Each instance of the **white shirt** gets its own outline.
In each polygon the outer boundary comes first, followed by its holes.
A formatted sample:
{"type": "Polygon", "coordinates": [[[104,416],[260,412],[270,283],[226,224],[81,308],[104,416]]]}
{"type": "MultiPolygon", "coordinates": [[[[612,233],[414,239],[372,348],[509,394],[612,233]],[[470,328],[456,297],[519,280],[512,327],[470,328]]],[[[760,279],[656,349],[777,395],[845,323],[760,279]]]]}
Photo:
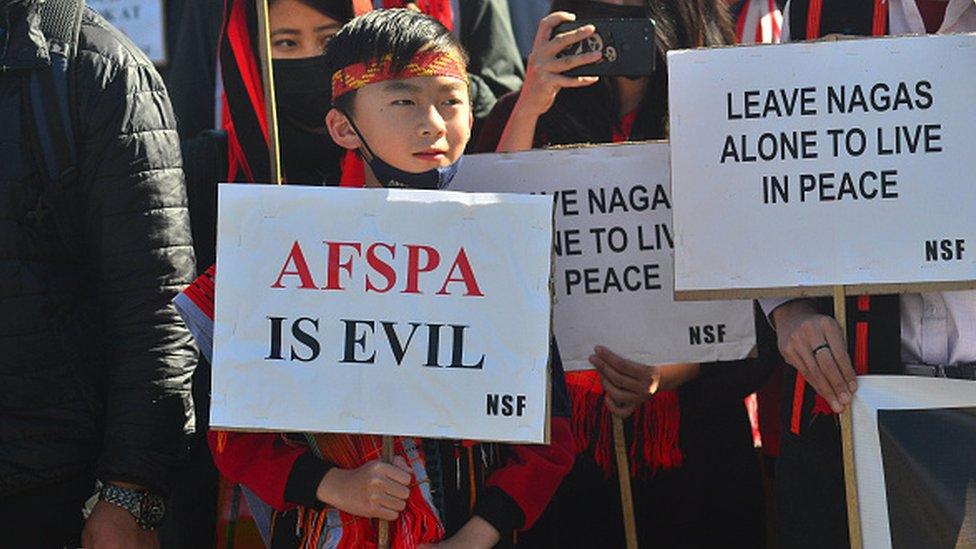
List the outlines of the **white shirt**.
{"type": "MultiPolygon", "coordinates": [[[[976,362],[976,290],[914,294],[903,294],[900,299],[901,321],[902,356],[903,362],[941,365],[976,362]]],[[[887,0],[889,11],[889,34],[925,34],[926,30],[915,0],[887,0]]],[[[949,0],[945,16],[938,33],[976,32],[976,0],[949,0]]],[[[767,314],[790,299],[763,299],[760,303],[767,314]]],[[[790,40],[789,3],[785,10],[782,37],[783,43],[790,40]]]]}

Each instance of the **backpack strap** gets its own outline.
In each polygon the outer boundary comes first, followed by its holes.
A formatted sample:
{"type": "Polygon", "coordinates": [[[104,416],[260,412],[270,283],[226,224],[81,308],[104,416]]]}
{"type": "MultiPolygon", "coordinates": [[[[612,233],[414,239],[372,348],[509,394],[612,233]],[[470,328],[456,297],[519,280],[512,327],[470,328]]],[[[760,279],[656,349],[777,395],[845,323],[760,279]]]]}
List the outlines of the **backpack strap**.
{"type": "Polygon", "coordinates": [[[64,189],[73,187],[76,178],[77,152],[72,123],[69,78],[69,68],[77,50],[82,17],[85,8],[83,0],[48,0],[40,6],[40,27],[47,40],[50,56],[50,66],[31,71],[24,81],[23,97],[26,103],[26,123],[35,159],[40,169],[43,186],[37,209],[30,214],[36,224],[45,223],[49,213],[54,213],[52,221],[70,254],[80,254],[77,229],[70,226],[64,189]]]}

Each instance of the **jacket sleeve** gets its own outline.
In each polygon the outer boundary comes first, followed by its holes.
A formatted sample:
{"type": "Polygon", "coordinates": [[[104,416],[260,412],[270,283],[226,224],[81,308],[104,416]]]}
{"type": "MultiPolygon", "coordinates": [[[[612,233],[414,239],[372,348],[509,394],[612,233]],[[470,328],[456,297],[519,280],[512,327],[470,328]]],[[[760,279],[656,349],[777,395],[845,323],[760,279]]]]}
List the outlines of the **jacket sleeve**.
{"type": "Polygon", "coordinates": [[[197,359],[189,334],[170,301],[191,280],[195,269],[178,140],[173,116],[162,80],[148,60],[115,31],[87,15],[75,64],[79,187],[85,194],[82,204],[83,251],[102,336],[103,356],[104,419],[103,446],[97,469],[98,478],[138,483],[165,493],[171,469],[184,457],[193,420],[190,379],[197,359]]]}
{"type": "Polygon", "coordinates": [[[507,462],[486,480],[486,489],[479,497],[473,513],[480,516],[495,527],[504,537],[514,530],[529,529],[542,514],[564,478],[572,468],[575,459],[570,422],[570,405],[564,379],[563,369],[557,346],[553,339],[551,354],[551,404],[550,445],[512,445],[508,447],[507,462]]]}
{"type": "Polygon", "coordinates": [[[681,398],[695,401],[703,408],[721,407],[737,402],[761,388],[767,381],[777,360],[781,361],[776,345],[775,334],[768,323],[758,302],[754,302],[754,319],[757,336],[757,356],[734,361],[702,363],[700,376],[679,388],[681,398]]]}
{"type": "Polygon", "coordinates": [[[333,466],[314,456],[307,447],[290,443],[279,433],[238,433],[212,430],[207,435],[216,466],[223,476],[231,481],[248,487],[263,501],[278,511],[283,511],[298,505],[320,508],[322,504],[317,500],[316,493],[320,481],[333,466]]]}
{"type": "Polygon", "coordinates": [[[460,31],[462,44],[470,56],[469,67],[472,95],[472,108],[475,118],[480,120],[488,115],[498,97],[520,88],[525,74],[521,58],[511,25],[507,0],[466,0],[460,3],[460,31]]]}

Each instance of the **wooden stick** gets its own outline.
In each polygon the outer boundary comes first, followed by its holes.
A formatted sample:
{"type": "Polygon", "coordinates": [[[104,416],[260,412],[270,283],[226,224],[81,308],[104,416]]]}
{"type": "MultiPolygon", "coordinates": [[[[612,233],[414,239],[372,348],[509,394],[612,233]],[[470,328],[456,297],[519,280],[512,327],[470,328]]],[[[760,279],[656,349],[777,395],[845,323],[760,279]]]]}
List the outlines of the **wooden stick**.
{"type": "Polygon", "coordinates": [[[621,418],[615,415],[611,415],[612,421],[615,455],[618,475],[627,549],[634,549],[638,548],[630,475],[623,422],[621,418]]]}
{"type": "MultiPolygon", "coordinates": [[[[381,458],[384,463],[392,463],[394,455],[394,440],[392,436],[385,435],[381,437],[382,443],[381,458]]],[[[378,525],[378,549],[389,549],[389,521],[381,520],[378,525]]]]}
{"type": "MultiPolygon", "coordinates": [[[[850,404],[840,416],[845,487],[849,530],[849,540],[851,549],[862,549],[862,540],[858,496],[857,480],[854,459],[853,434],[853,428],[851,406],[850,404]]],[[[845,340],[847,340],[846,305],[845,286],[835,286],[833,294],[835,315],[845,340]]]]}
{"type": "Polygon", "coordinates": [[[272,182],[280,186],[283,182],[280,159],[280,149],[278,135],[278,122],[275,96],[274,79],[272,64],[272,49],[270,31],[268,0],[256,0],[257,12],[259,44],[259,54],[262,67],[262,76],[266,108],[266,119],[268,130],[269,156],[272,182]]]}

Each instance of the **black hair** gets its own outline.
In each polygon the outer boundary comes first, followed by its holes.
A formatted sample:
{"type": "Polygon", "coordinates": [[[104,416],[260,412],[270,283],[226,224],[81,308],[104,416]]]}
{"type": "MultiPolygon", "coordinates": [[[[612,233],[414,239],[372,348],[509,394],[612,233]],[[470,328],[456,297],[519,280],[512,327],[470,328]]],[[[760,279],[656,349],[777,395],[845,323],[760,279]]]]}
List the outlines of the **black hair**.
{"type": "MultiPolygon", "coordinates": [[[[297,0],[298,2],[323,14],[335,20],[341,24],[344,24],[349,21],[354,17],[354,12],[351,0],[297,0]]],[[[280,0],[271,0],[271,5],[280,0]]]]}
{"type": "MultiPolygon", "coordinates": [[[[467,55],[457,38],[437,20],[413,10],[401,9],[371,11],[350,21],[332,38],[326,50],[324,65],[330,77],[342,68],[359,63],[368,63],[391,56],[391,71],[398,72],[404,70],[418,52],[425,51],[445,52],[450,51],[459,53],[467,63],[467,55]]],[[[333,101],[334,106],[346,113],[351,113],[356,91],[351,91],[333,101]]]]}
{"type": "MultiPolygon", "coordinates": [[[[673,49],[728,45],[735,42],[734,30],[725,0],[646,0],[647,14],[656,24],[657,59],[648,89],[641,103],[631,134],[633,140],[666,138],[668,134],[668,98],[666,52],[673,49]]],[[[540,119],[539,130],[549,144],[599,143],[611,141],[613,129],[619,122],[619,105],[612,78],[603,78],[596,84],[588,87],[561,90],[552,108],[540,119]]],[[[553,0],[551,9],[573,11],[592,0],[553,0]]]]}

